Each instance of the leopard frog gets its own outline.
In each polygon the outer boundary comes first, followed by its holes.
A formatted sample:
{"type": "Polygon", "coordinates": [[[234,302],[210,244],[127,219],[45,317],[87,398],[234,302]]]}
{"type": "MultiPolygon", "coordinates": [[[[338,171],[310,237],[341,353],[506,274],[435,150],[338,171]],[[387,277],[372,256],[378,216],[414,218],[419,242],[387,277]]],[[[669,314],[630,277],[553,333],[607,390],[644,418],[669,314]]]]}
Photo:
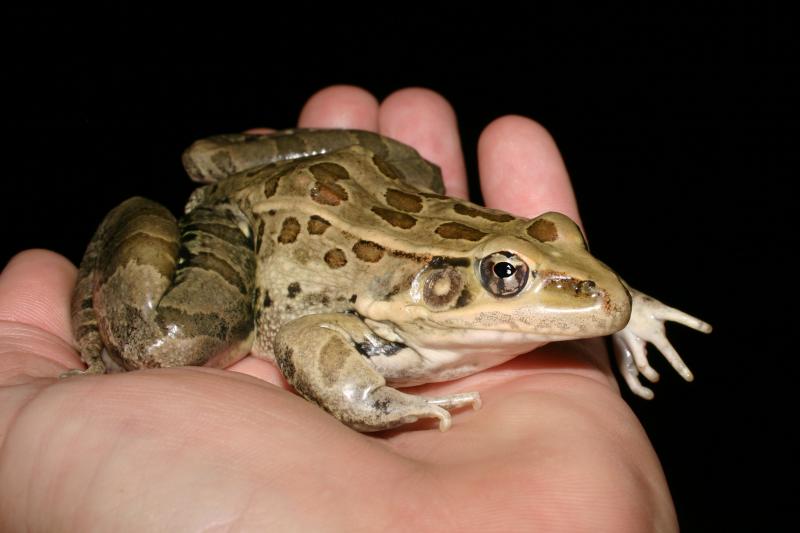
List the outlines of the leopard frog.
{"type": "Polygon", "coordinates": [[[452,408],[481,405],[477,391],[438,397],[422,397],[397,390],[405,386],[456,379],[502,363],[548,342],[613,334],[622,374],[633,391],[643,397],[653,396],[637,377],[658,378],[647,359],[644,344],[651,341],[686,380],[693,376],[664,335],[663,320],[673,320],[707,333],[711,326],[631,289],[610,269],[590,254],[580,229],[568,217],[551,211],[531,220],[445,196],[439,170],[407,145],[366,131],[300,129],[266,135],[240,134],[220,135],[194,143],[182,156],[185,168],[194,180],[205,184],[193,193],[179,221],[157,202],[133,197],[112,210],[100,225],[83,258],[72,304],[75,338],[87,368],[72,373],[99,373],[189,365],[227,366],[249,353],[272,360],[297,392],[358,431],[384,430],[425,418],[437,418],[442,431],[450,427],[452,408]]]}

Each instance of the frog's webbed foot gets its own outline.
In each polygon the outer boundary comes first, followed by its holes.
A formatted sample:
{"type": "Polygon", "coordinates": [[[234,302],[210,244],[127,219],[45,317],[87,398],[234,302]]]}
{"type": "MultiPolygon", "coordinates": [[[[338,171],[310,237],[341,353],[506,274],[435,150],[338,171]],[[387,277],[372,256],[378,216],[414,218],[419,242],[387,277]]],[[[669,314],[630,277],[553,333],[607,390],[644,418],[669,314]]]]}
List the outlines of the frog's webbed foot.
{"type": "Polygon", "coordinates": [[[626,327],[613,335],[613,339],[618,366],[627,384],[634,393],[643,398],[650,399],[654,396],[652,390],[641,384],[638,376],[642,373],[651,383],[659,380],[659,374],[650,366],[647,356],[646,343],[652,343],[670,363],[675,370],[687,381],[693,381],[693,374],[670,343],[665,334],[665,321],[672,321],[708,334],[712,329],[708,323],[662,303],[649,296],[628,287],[632,300],[632,309],[630,321],[626,327]]]}
{"type": "Polygon", "coordinates": [[[445,431],[451,426],[451,416],[448,410],[470,405],[477,410],[481,405],[479,393],[474,392],[429,398],[405,393],[387,385],[385,379],[360,349],[366,343],[380,342],[376,336],[359,318],[349,315],[331,313],[303,316],[283,326],[275,339],[274,352],[280,370],[289,383],[304,397],[320,406],[351,428],[364,432],[377,431],[394,428],[426,418],[438,418],[440,430],[445,431]]]}

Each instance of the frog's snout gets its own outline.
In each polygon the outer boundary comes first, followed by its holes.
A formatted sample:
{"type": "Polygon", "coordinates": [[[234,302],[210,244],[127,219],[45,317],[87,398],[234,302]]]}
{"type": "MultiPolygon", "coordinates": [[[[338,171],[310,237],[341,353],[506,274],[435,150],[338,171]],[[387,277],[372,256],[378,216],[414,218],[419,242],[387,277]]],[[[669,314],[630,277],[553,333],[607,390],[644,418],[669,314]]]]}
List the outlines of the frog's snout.
{"type": "MultiPolygon", "coordinates": [[[[582,334],[603,335],[619,330],[629,321],[631,309],[630,295],[614,272],[598,270],[592,279],[576,274],[571,275],[560,271],[538,271],[532,290],[540,307],[547,310],[555,316],[565,317],[569,315],[574,323],[582,325],[578,328],[582,334]]],[[[570,335],[577,335],[577,332],[570,332],[570,335]]]]}

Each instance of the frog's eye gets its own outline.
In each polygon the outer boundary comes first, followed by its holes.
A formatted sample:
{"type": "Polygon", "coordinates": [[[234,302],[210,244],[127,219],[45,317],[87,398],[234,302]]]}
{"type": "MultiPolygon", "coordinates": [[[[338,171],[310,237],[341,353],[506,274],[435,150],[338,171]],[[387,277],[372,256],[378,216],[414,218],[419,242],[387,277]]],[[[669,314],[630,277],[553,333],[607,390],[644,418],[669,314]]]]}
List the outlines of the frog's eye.
{"type": "Polygon", "coordinates": [[[484,288],[496,297],[512,297],[522,291],[526,284],[529,276],[529,269],[526,263],[512,253],[503,251],[493,253],[485,257],[480,261],[479,268],[481,282],[484,288]]]}

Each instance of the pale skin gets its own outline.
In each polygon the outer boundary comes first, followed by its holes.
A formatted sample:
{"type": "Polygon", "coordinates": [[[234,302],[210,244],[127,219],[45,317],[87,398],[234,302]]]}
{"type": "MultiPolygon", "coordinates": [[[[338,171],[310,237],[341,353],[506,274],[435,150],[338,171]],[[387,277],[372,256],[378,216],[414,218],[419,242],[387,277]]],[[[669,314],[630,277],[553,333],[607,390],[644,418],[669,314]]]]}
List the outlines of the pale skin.
{"type": "MultiPolygon", "coordinates": [[[[441,434],[430,421],[402,430],[371,435],[358,434],[288,390],[274,366],[249,356],[226,371],[200,368],[163,369],[112,375],[57,379],[63,371],[81,366],[72,342],[68,307],[77,269],[64,257],[45,250],[29,250],[14,257],[0,278],[0,530],[97,531],[293,530],[536,531],[676,531],[678,522],[659,461],[640,424],[620,396],[603,344],[597,340],[553,344],[506,364],[456,382],[417,387],[419,393],[437,395],[476,390],[483,396],[483,409],[456,412],[451,430],[441,434]]],[[[371,129],[405,142],[441,166],[449,195],[467,196],[464,164],[453,109],[440,95],[423,89],[403,89],[380,102],[360,88],[336,85],[314,94],[300,113],[299,126],[371,129]]],[[[540,125],[524,117],[506,116],[489,124],[477,146],[482,190],[487,205],[529,217],[554,209],[579,219],[570,183],[554,141],[540,125]]]]}

